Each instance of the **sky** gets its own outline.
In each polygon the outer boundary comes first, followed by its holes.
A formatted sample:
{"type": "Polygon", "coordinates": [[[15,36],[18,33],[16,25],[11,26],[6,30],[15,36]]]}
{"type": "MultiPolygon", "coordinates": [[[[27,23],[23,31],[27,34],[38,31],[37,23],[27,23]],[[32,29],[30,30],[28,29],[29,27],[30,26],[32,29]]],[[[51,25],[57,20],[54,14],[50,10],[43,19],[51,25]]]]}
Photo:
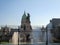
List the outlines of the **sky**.
{"type": "Polygon", "coordinates": [[[33,26],[40,26],[44,25],[45,26],[49,23],[52,18],[60,18],[60,0],[0,0],[0,25],[21,25],[21,20],[23,13],[24,15],[24,10],[25,12],[30,14],[30,19],[32,27],[33,26]]]}

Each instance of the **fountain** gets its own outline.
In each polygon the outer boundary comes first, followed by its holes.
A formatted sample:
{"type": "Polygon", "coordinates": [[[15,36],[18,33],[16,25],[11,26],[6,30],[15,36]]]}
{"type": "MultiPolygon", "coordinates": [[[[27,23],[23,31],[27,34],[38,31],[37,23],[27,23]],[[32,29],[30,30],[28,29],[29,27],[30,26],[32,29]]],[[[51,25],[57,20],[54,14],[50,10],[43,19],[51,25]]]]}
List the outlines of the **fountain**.
{"type": "Polygon", "coordinates": [[[12,38],[12,43],[14,44],[18,44],[18,32],[14,32],[12,38]]]}

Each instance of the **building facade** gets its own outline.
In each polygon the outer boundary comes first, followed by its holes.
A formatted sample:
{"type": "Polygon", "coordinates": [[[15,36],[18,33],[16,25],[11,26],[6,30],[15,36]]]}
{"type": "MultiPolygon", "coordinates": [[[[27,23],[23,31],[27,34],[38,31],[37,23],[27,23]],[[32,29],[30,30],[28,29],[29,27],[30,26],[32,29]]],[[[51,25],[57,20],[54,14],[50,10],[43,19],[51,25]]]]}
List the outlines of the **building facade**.
{"type": "Polygon", "coordinates": [[[52,32],[53,39],[52,37],[54,43],[55,42],[59,42],[60,44],[60,19],[58,18],[52,18],[54,19],[50,20],[50,23],[52,23],[51,34],[52,32]]]}

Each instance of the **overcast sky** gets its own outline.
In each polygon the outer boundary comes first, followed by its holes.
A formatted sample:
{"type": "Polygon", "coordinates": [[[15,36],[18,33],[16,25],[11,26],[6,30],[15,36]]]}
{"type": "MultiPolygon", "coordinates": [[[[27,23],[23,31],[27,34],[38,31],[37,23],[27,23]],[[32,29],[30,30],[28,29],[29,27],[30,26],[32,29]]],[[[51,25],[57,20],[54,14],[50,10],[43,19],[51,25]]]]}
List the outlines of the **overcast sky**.
{"type": "Polygon", "coordinates": [[[44,25],[44,26],[48,24],[50,20],[50,19],[55,18],[60,18],[60,0],[0,0],[0,25],[20,25],[21,23],[21,19],[24,12],[25,10],[26,13],[30,13],[31,26],[32,25],[37,25],[35,26],[39,25],[38,26],[44,25]]]}

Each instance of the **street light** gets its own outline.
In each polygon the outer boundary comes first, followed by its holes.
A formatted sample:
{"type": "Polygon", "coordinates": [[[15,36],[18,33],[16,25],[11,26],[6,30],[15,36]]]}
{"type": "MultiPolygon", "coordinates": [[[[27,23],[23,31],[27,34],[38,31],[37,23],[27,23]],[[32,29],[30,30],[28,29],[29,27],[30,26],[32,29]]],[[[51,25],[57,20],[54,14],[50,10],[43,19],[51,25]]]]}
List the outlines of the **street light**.
{"type": "Polygon", "coordinates": [[[19,45],[19,35],[20,29],[18,29],[18,45],[19,45]]]}
{"type": "Polygon", "coordinates": [[[48,30],[46,26],[46,45],[48,45],[48,30]]]}

